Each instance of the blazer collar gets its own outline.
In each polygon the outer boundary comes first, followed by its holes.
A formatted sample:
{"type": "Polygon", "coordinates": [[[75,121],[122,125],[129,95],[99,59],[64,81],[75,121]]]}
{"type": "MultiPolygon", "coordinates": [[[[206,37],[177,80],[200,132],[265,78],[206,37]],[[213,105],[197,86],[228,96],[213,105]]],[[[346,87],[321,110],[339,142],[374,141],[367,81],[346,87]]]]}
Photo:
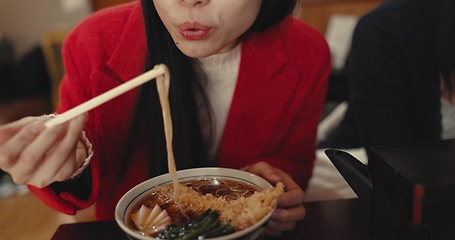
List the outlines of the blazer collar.
{"type": "MultiPolygon", "coordinates": [[[[238,151],[235,147],[243,144],[238,141],[243,142],[251,148],[246,151],[250,154],[255,154],[248,157],[257,157],[268,149],[267,147],[272,139],[280,139],[276,130],[280,125],[283,114],[287,113],[289,107],[289,103],[293,99],[301,81],[302,73],[300,69],[292,68],[288,67],[290,59],[286,52],[286,47],[281,37],[280,28],[275,28],[263,33],[251,36],[251,38],[244,42],[242,49],[242,58],[239,73],[239,77],[226,124],[223,137],[220,144],[219,156],[228,156],[233,159],[239,157],[235,155],[238,151]],[[270,31],[278,31],[278,33],[274,33],[270,31]],[[238,136],[242,136],[240,140],[238,136]]],[[[217,159],[222,162],[227,159],[217,159]]]]}
{"type": "Polygon", "coordinates": [[[106,63],[107,71],[123,82],[135,77],[144,71],[145,61],[147,54],[147,48],[144,23],[142,15],[142,9],[140,3],[138,2],[131,13],[129,18],[124,27],[118,44],[112,55],[106,63]]]}
{"type": "Polygon", "coordinates": [[[244,42],[244,50],[246,54],[248,59],[254,59],[255,63],[254,66],[261,66],[261,72],[266,76],[271,77],[275,76],[277,72],[279,72],[281,68],[288,60],[284,46],[282,41],[279,37],[280,33],[274,34],[271,32],[279,30],[277,28],[281,26],[281,24],[271,29],[265,33],[254,34],[251,38],[244,42]]]}

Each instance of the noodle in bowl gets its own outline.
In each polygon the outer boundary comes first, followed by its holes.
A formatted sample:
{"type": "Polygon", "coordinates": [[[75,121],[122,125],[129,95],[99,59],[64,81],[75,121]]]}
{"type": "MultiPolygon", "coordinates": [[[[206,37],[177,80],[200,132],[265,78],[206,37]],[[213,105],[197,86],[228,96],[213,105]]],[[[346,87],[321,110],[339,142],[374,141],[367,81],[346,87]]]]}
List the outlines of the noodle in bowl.
{"type": "MultiPolygon", "coordinates": [[[[131,226],[131,215],[137,211],[138,206],[154,192],[156,188],[160,188],[167,185],[172,185],[172,176],[168,173],[148,180],[134,187],[123,196],[117,204],[115,211],[115,218],[117,223],[124,232],[132,238],[148,240],[153,239],[158,239],[135,230],[131,226]]],[[[273,186],[263,178],[247,172],[235,169],[221,168],[196,168],[178,171],[177,174],[179,182],[185,185],[189,185],[193,184],[195,188],[200,188],[199,181],[211,181],[224,184],[226,182],[240,182],[240,184],[251,186],[259,191],[272,188],[273,186]]],[[[264,230],[264,225],[270,217],[273,211],[276,206],[274,205],[262,218],[244,228],[236,229],[236,231],[227,235],[207,239],[227,240],[228,239],[241,239],[245,237],[249,239],[260,239],[264,230]]],[[[247,197],[242,195],[247,194],[241,189],[238,194],[242,197],[247,197]]],[[[216,193],[224,196],[224,190],[216,193]]],[[[228,192],[226,198],[230,197],[228,192]]],[[[209,190],[200,190],[204,192],[209,190]]],[[[231,191],[237,191],[235,188],[231,191]]]]}

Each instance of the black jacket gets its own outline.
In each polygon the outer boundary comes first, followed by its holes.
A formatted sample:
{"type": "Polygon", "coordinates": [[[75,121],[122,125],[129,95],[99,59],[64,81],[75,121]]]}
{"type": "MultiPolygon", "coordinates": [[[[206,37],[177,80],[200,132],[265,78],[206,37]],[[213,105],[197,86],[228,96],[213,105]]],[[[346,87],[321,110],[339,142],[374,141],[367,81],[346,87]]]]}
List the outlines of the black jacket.
{"type": "Polygon", "coordinates": [[[319,146],[340,148],[365,147],[402,142],[434,140],[440,139],[441,133],[440,94],[436,52],[436,30],[432,27],[424,0],[391,0],[386,1],[373,11],[361,18],[354,32],[352,46],[349,61],[348,75],[350,83],[349,107],[345,117],[338,128],[319,146]]]}

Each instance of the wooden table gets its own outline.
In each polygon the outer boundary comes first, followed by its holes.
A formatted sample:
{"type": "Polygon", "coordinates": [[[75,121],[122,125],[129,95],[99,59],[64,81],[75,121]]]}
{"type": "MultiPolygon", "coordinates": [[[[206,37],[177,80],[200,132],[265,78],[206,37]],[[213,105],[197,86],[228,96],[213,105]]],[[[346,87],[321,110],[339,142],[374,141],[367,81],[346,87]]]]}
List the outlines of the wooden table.
{"type": "MultiPolygon", "coordinates": [[[[294,230],[286,233],[278,239],[295,240],[315,240],[338,239],[349,240],[368,239],[369,229],[369,222],[367,209],[359,199],[348,199],[346,200],[337,200],[305,203],[307,214],[305,219],[299,222],[294,230]]],[[[93,222],[70,224],[61,225],[57,230],[51,240],[77,240],[96,239],[125,240],[129,239],[117,225],[115,221],[100,221],[98,222],[93,222]]]]}

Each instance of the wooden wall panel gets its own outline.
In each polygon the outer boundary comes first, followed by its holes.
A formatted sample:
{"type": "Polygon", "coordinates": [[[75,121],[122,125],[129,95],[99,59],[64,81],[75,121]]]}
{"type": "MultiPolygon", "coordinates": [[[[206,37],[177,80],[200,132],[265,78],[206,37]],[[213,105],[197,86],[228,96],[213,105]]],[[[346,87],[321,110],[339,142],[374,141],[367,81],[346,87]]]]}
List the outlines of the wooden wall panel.
{"type": "Polygon", "coordinates": [[[325,33],[328,22],[331,15],[336,14],[350,14],[355,15],[359,17],[367,13],[380,4],[384,0],[301,0],[299,8],[296,13],[296,16],[304,21],[317,28],[321,33],[325,33]]]}

